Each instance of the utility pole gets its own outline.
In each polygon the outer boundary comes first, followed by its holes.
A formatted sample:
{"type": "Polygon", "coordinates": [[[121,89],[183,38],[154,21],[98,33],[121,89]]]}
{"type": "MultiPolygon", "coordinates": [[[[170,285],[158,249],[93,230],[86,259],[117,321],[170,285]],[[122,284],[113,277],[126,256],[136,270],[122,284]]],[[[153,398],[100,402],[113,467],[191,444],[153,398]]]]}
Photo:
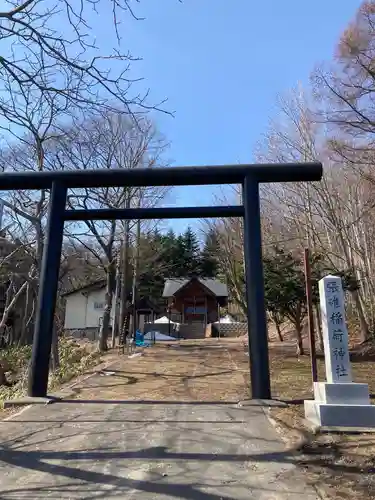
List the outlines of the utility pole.
{"type": "MultiPolygon", "coordinates": [[[[135,250],[134,269],[133,275],[132,298],[132,309],[133,313],[132,328],[132,333],[135,342],[136,337],[136,333],[138,325],[137,316],[137,294],[139,271],[140,244],[141,228],[141,221],[137,219],[136,230],[135,250]]],[[[138,209],[140,206],[141,200],[139,196],[138,203],[138,209]]]]}
{"type": "Polygon", "coordinates": [[[114,313],[114,317],[112,331],[112,348],[115,348],[116,338],[119,332],[119,323],[120,301],[121,279],[121,254],[122,246],[121,246],[118,253],[116,260],[116,279],[115,296],[114,313]]]}
{"type": "MultiPolygon", "coordinates": [[[[121,283],[120,306],[120,329],[121,331],[124,325],[127,312],[128,281],[129,267],[129,252],[130,230],[130,221],[126,219],[125,224],[124,232],[125,232],[122,245],[122,260],[121,283]]],[[[130,195],[128,195],[125,204],[125,208],[130,208],[130,195]]]]}
{"type": "Polygon", "coordinates": [[[317,369],[317,363],[316,352],[315,339],[314,324],[313,315],[312,292],[311,272],[310,261],[310,255],[309,248],[304,248],[304,268],[305,278],[306,296],[308,319],[309,344],[310,346],[311,369],[312,377],[312,383],[317,382],[318,378],[317,369]]]}

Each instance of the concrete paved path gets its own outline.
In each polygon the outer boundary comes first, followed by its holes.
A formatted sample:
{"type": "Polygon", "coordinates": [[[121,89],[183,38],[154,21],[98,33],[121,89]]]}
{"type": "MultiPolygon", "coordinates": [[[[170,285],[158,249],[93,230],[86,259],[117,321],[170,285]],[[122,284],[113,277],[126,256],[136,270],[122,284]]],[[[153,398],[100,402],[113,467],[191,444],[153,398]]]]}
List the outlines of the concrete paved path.
{"type": "Polygon", "coordinates": [[[239,407],[233,403],[225,404],[149,402],[98,402],[86,403],[73,401],[43,406],[33,406],[7,421],[0,422],[0,499],[133,499],[207,499],[315,500],[319,499],[313,487],[306,485],[304,478],[295,466],[293,453],[287,452],[261,407],[239,407]]]}

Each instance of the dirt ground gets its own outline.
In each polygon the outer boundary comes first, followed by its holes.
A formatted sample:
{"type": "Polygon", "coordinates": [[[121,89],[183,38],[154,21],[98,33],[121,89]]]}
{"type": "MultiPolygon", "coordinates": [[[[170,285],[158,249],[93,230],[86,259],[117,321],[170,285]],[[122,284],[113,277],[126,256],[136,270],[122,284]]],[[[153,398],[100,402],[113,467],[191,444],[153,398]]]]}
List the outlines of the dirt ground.
{"type": "Polygon", "coordinates": [[[249,367],[241,362],[246,360],[242,344],[238,342],[220,342],[216,339],[192,342],[186,341],[180,343],[176,342],[172,344],[157,344],[150,348],[139,349],[140,356],[129,358],[120,354],[119,361],[113,366],[86,381],[75,390],[75,397],[82,399],[116,399],[139,400],[174,401],[216,401],[238,402],[249,397],[249,367]],[[99,382],[98,376],[103,377],[99,382]],[[240,359],[241,366],[237,365],[240,359]]]}
{"type": "MultiPolygon", "coordinates": [[[[299,465],[310,478],[322,485],[325,493],[330,498],[336,498],[352,500],[359,498],[368,499],[375,499],[375,434],[326,433],[314,435],[306,425],[304,418],[303,399],[312,398],[311,366],[309,356],[304,356],[297,359],[294,349],[278,347],[273,349],[271,343],[270,350],[271,384],[273,397],[278,398],[288,403],[287,408],[272,408],[269,413],[274,420],[279,431],[284,437],[288,444],[297,448],[299,465]]],[[[375,404],[375,396],[374,361],[352,362],[353,377],[355,382],[363,382],[369,384],[371,400],[375,404]]],[[[320,382],[325,380],[324,359],[318,359],[318,373],[320,382]]],[[[242,362],[234,355],[234,361],[241,367],[245,366],[247,362],[242,362]]]]}

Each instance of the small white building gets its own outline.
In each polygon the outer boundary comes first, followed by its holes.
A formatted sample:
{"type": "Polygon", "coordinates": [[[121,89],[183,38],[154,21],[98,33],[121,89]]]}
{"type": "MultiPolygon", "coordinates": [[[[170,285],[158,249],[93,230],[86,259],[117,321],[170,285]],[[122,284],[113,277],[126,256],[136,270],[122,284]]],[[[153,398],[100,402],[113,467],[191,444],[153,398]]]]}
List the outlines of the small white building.
{"type": "MultiPolygon", "coordinates": [[[[64,294],[65,302],[65,316],[64,327],[65,331],[76,336],[86,336],[90,338],[96,338],[98,332],[100,328],[104,311],[105,299],[105,282],[102,280],[71,291],[64,294]]],[[[114,307],[112,307],[111,316],[111,326],[113,323],[113,319],[114,307]]]]}
{"type": "MultiPolygon", "coordinates": [[[[64,330],[71,335],[81,337],[86,337],[94,340],[97,338],[101,325],[104,312],[105,303],[106,283],[104,279],[84,286],[63,294],[65,301],[65,311],[64,330]]],[[[137,306],[138,323],[137,321],[138,328],[142,330],[145,322],[154,320],[154,311],[149,301],[142,298],[137,306]]],[[[115,308],[115,299],[113,296],[110,324],[112,327],[115,308]]]]}

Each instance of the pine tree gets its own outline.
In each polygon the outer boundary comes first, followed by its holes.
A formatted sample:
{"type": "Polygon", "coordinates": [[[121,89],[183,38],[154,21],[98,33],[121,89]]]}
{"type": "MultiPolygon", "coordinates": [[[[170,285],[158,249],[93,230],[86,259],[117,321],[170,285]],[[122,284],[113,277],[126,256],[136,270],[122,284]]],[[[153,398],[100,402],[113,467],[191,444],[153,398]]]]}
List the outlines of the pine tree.
{"type": "Polygon", "coordinates": [[[218,257],[219,244],[216,232],[213,228],[206,236],[204,246],[201,252],[200,257],[200,274],[202,277],[213,278],[217,276],[220,269],[218,257]]]}
{"type": "Polygon", "coordinates": [[[287,318],[292,323],[295,328],[297,337],[297,350],[298,354],[304,354],[302,339],[302,323],[307,311],[306,306],[305,280],[301,264],[292,254],[276,248],[274,255],[267,257],[263,259],[264,271],[265,294],[266,306],[268,310],[275,319],[287,318]]]}
{"type": "Polygon", "coordinates": [[[166,278],[173,278],[180,277],[182,271],[184,267],[184,245],[181,241],[182,236],[176,236],[173,230],[169,230],[167,234],[162,237],[162,259],[164,263],[165,275],[166,278]]]}
{"type": "Polygon", "coordinates": [[[145,297],[149,298],[156,303],[161,303],[164,284],[164,269],[165,265],[162,253],[162,238],[159,234],[155,233],[147,236],[142,236],[140,242],[140,269],[138,295],[140,297],[145,297]]]}
{"type": "Polygon", "coordinates": [[[196,234],[189,226],[186,230],[181,239],[183,256],[183,268],[180,270],[187,276],[191,276],[199,273],[200,269],[200,248],[198,239],[196,234]]]}
{"type": "Polygon", "coordinates": [[[215,277],[218,269],[218,263],[215,257],[217,250],[217,240],[214,231],[207,236],[204,247],[201,253],[197,235],[189,226],[186,231],[177,236],[172,229],[165,234],[161,234],[156,231],[148,235],[143,235],[140,242],[140,260],[139,295],[150,298],[157,303],[162,303],[162,293],[166,278],[188,278],[195,274],[207,277],[215,277]]]}

